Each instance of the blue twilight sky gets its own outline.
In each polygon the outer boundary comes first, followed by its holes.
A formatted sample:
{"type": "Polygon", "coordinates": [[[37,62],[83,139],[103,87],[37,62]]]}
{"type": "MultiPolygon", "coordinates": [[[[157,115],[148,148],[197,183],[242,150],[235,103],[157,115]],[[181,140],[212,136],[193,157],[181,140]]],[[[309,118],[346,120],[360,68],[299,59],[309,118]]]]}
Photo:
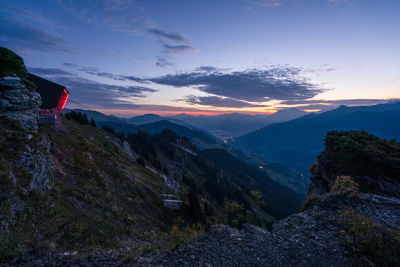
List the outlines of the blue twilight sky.
{"type": "Polygon", "coordinates": [[[298,107],[304,110],[328,109],[338,105],[366,105],[385,102],[400,98],[400,1],[395,0],[196,0],[32,0],[0,0],[0,45],[13,50],[23,57],[30,71],[66,86],[71,92],[69,107],[96,109],[104,113],[126,116],[146,113],[175,114],[184,112],[195,114],[214,114],[235,112],[254,113],[267,113],[290,107],[298,107]]]}

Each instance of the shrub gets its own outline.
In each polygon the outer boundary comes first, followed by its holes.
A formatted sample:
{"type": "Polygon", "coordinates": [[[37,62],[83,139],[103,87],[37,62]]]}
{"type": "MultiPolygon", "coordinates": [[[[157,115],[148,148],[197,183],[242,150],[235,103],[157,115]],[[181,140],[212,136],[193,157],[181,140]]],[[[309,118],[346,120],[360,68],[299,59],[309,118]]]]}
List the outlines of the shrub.
{"type": "Polygon", "coordinates": [[[103,124],[101,128],[106,131],[112,134],[116,134],[116,133],[114,129],[105,125],[104,126],[103,124]]]}
{"type": "Polygon", "coordinates": [[[321,196],[319,195],[308,195],[305,200],[301,208],[300,207],[300,212],[302,212],[313,207],[321,200],[321,196]]]}
{"type": "Polygon", "coordinates": [[[168,246],[170,249],[174,249],[178,247],[184,242],[186,242],[192,240],[197,237],[205,234],[205,230],[203,225],[199,223],[197,223],[190,226],[187,226],[181,229],[176,225],[173,226],[171,231],[169,235],[169,239],[168,246]]]}
{"type": "Polygon", "coordinates": [[[90,124],[91,126],[96,127],[97,127],[95,120],[92,118],[91,117],[90,124]]]}
{"type": "Polygon", "coordinates": [[[27,72],[23,59],[12,51],[6,48],[2,47],[0,47],[0,77],[9,76],[16,76],[22,79],[28,78],[27,77],[27,72]]]}
{"type": "Polygon", "coordinates": [[[244,204],[242,204],[232,200],[225,199],[224,204],[223,210],[224,212],[224,216],[223,220],[225,224],[227,224],[236,228],[240,228],[243,224],[248,223],[254,223],[254,219],[253,215],[251,211],[244,208],[244,204]]]}
{"type": "MultiPolygon", "coordinates": [[[[2,47],[0,47],[0,77],[9,76],[16,76],[20,78],[27,89],[31,89],[32,90],[37,87],[33,84],[33,83],[28,80],[27,81],[28,75],[28,73],[24,63],[23,59],[12,51],[6,48],[2,47]]],[[[0,89],[4,89],[5,88],[0,88],[0,89]]]]}
{"type": "Polygon", "coordinates": [[[74,111],[70,111],[72,112],[66,114],[65,117],[70,120],[73,120],[79,123],[80,124],[84,125],[88,125],[89,123],[89,121],[86,114],[84,113],[74,111]]]}
{"type": "Polygon", "coordinates": [[[340,177],[339,175],[335,181],[335,183],[331,189],[332,192],[344,192],[349,193],[349,196],[354,197],[358,197],[360,196],[359,191],[359,185],[351,178],[353,177],[347,176],[341,175],[340,177]]]}
{"type": "Polygon", "coordinates": [[[373,263],[379,266],[400,266],[400,230],[394,231],[388,231],[380,224],[365,216],[359,214],[353,209],[348,209],[340,214],[344,221],[344,225],[349,238],[345,241],[349,248],[354,252],[364,256],[373,263]]]}
{"type": "Polygon", "coordinates": [[[254,190],[250,191],[250,193],[253,198],[256,202],[259,207],[263,207],[267,205],[266,204],[264,200],[263,199],[264,196],[262,192],[254,190]]]}
{"type": "MultiPolygon", "coordinates": [[[[396,140],[388,140],[374,136],[364,131],[330,131],[325,138],[325,151],[327,158],[335,163],[335,168],[339,168],[346,171],[350,175],[363,175],[373,177],[384,175],[390,177],[398,177],[400,173],[399,169],[397,167],[400,163],[400,143],[396,142],[396,140]]],[[[368,186],[359,182],[361,187],[368,186]]]]}

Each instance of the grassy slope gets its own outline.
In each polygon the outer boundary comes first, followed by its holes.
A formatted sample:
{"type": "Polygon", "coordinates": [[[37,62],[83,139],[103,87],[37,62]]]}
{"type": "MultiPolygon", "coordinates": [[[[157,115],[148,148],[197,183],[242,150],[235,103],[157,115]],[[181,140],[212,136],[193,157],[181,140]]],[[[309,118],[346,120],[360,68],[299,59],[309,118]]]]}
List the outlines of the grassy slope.
{"type": "MultiPolygon", "coordinates": [[[[248,208],[256,215],[250,222],[271,224],[274,218],[258,207],[248,192],[241,189],[240,185],[226,179],[206,188],[218,175],[219,169],[212,169],[200,159],[189,156],[185,167],[191,171],[185,171],[183,196],[184,204],[181,210],[173,211],[163,207],[163,200],[159,193],[163,191],[163,182],[159,176],[128,158],[106,131],[87,125],[81,125],[65,118],[61,130],[48,126],[42,126],[36,137],[29,141],[15,122],[2,118],[0,125],[3,132],[9,133],[1,136],[2,148],[0,155],[1,164],[0,175],[1,197],[2,201],[0,206],[3,216],[16,218],[9,225],[9,230],[0,234],[0,262],[6,260],[24,249],[40,246],[54,246],[69,249],[113,248],[123,246],[133,248],[138,253],[148,246],[161,250],[173,247],[182,240],[171,242],[170,233],[177,230],[172,226],[177,224],[181,227],[199,222],[204,224],[249,221],[249,217],[242,217],[248,208]],[[40,193],[29,189],[30,177],[21,169],[13,167],[11,163],[23,149],[25,142],[33,147],[42,137],[47,137],[52,144],[50,152],[53,164],[53,176],[51,180],[51,191],[40,193]],[[216,196],[212,190],[220,185],[226,194],[216,196]],[[228,211],[225,206],[224,199],[237,201],[245,207],[230,203],[228,211]],[[16,210],[14,215],[9,214],[10,206],[20,203],[21,208],[16,210]],[[14,186],[9,175],[11,170],[17,178],[17,182],[14,186]]],[[[161,161],[163,166],[167,166],[172,155],[165,144],[166,152],[158,144],[152,157],[156,157],[161,161]]],[[[193,229],[185,228],[192,235],[193,229]]],[[[147,166],[152,162],[146,159],[147,166]]],[[[177,236],[188,236],[183,233],[177,236]]]]}
{"type": "Polygon", "coordinates": [[[14,123],[2,120],[1,126],[13,131],[13,137],[2,135],[2,141],[7,141],[8,150],[2,149],[1,158],[2,163],[1,174],[1,200],[10,200],[1,202],[2,215],[11,219],[10,208],[20,202],[22,208],[16,211],[14,222],[9,222],[9,231],[1,234],[0,258],[5,259],[12,256],[21,249],[46,245],[59,246],[71,249],[88,249],[96,247],[117,247],[123,244],[132,247],[142,246],[147,243],[155,243],[164,238],[174,215],[163,209],[162,199],[157,192],[161,189],[162,183],[160,179],[147,169],[129,160],[117,146],[107,138],[104,131],[90,126],[83,126],[65,119],[64,130],[56,130],[51,127],[41,127],[37,136],[30,142],[33,147],[35,142],[44,136],[52,141],[51,155],[53,163],[53,177],[50,191],[43,193],[29,190],[29,177],[20,169],[10,166],[10,161],[24,142],[28,142],[24,136],[14,135],[23,132],[14,123]],[[14,186],[9,174],[11,169],[18,182],[14,186]]]}

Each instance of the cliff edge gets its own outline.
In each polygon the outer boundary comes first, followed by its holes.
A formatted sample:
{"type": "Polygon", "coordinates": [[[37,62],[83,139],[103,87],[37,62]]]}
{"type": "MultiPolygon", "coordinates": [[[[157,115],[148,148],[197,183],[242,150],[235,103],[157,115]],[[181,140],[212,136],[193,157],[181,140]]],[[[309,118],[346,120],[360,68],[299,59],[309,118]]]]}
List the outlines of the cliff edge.
{"type": "Polygon", "coordinates": [[[248,224],[239,230],[223,225],[214,225],[209,233],[180,247],[174,251],[164,255],[144,255],[135,264],[150,266],[226,266],[230,265],[261,266],[400,266],[400,200],[399,196],[400,144],[394,140],[385,140],[361,131],[334,131],[327,134],[325,141],[326,148],[318,157],[317,161],[311,168],[311,183],[308,195],[301,211],[274,224],[271,232],[248,224]]]}

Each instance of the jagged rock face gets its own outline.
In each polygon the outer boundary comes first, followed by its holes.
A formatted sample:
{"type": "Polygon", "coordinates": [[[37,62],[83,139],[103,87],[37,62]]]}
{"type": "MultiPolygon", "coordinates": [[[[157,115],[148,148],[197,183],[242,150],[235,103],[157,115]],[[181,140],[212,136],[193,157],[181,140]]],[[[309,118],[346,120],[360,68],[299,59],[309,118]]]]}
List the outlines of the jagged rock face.
{"type": "Polygon", "coordinates": [[[134,160],[138,157],[136,153],[132,150],[131,146],[128,142],[124,141],[122,144],[122,148],[124,152],[130,159],[134,160]]]}
{"type": "Polygon", "coordinates": [[[128,142],[120,140],[120,139],[114,136],[110,135],[106,135],[106,138],[113,142],[115,146],[116,146],[121,150],[133,161],[137,159],[138,157],[138,156],[133,150],[131,146],[128,142]]]}
{"type": "Polygon", "coordinates": [[[0,80],[0,114],[8,117],[14,120],[20,121],[22,127],[27,131],[36,132],[38,128],[37,119],[37,115],[40,110],[41,100],[41,96],[36,92],[28,90],[22,82],[20,78],[16,77],[1,77],[0,80]]]}
{"type": "Polygon", "coordinates": [[[360,186],[360,191],[365,192],[374,193],[380,195],[384,195],[396,197],[400,197],[400,177],[391,177],[384,175],[380,175],[372,177],[368,175],[354,174],[349,170],[345,168],[341,169],[326,157],[326,153],[322,152],[318,157],[318,162],[312,169],[309,188],[308,195],[321,195],[329,192],[339,175],[350,175],[360,186]],[[332,171],[336,169],[336,172],[332,171]]]}
{"type": "MultiPolygon", "coordinates": [[[[0,77],[0,84],[1,88],[0,93],[0,114],[18,122],[22,128],[20,131],[25,131],[27,140],[32,139],[38,130],[37,115],[40,110],[41,100],[41,95],[28,89],[19,77],[0,77]]],[[[50,154],[50,143],[48,139],[44,137],[37,142],[27,144],[21,143],[20,146],[24,147],[23,151],[12,163],[13,166],[24,169],[31,177],[30,189],[36,190],[42,192],[50,189],[49,181],[51,176],[51,168],[52,164],[50,154]]],[[[19,177],[15,177],[10,173],[13,179],[14,184],[18,182],[19,177]]]]}
{"type": "Polygon", "coordinates": [[[52,165],[52,161],[50,155],[51,142],[44,136],[36,145],[34,149],[26,144],[26,149],[20,156],[16,163],[17,167],[21,167],[27,171],[31,176],[30,189],[36,190],[40,192],[43,192],[50,189],[50,179],[52,175],[51,171],[52,165]]]}
{"type": "Polygon", "coordinates": [[[308,195],[315,195],[313,194],[319,195],[323,194],[328,193],[334,184],[336,179],[337,175],[333,170],[334,163],[326,158],[324,152],[323,152],[318,155],[316,164],[315,162],[311,169],[310,183],[309,188],[308,195]]]}
{"type": "Polygon", "coordinates": [[[374,193],[374,194],[400,197],[400,144],[394,140],[388,140],[380,138],[362,131],[333,131],[328,133],[325,142],[325,149],[317,158],[317,162],[311,168],[311,174],[309,191],[309,195],[316,194],[324,194],[330,191],[337,177],[342,175],[349,176],[360,186],[359,191],[366,193],[374,193]]]}

